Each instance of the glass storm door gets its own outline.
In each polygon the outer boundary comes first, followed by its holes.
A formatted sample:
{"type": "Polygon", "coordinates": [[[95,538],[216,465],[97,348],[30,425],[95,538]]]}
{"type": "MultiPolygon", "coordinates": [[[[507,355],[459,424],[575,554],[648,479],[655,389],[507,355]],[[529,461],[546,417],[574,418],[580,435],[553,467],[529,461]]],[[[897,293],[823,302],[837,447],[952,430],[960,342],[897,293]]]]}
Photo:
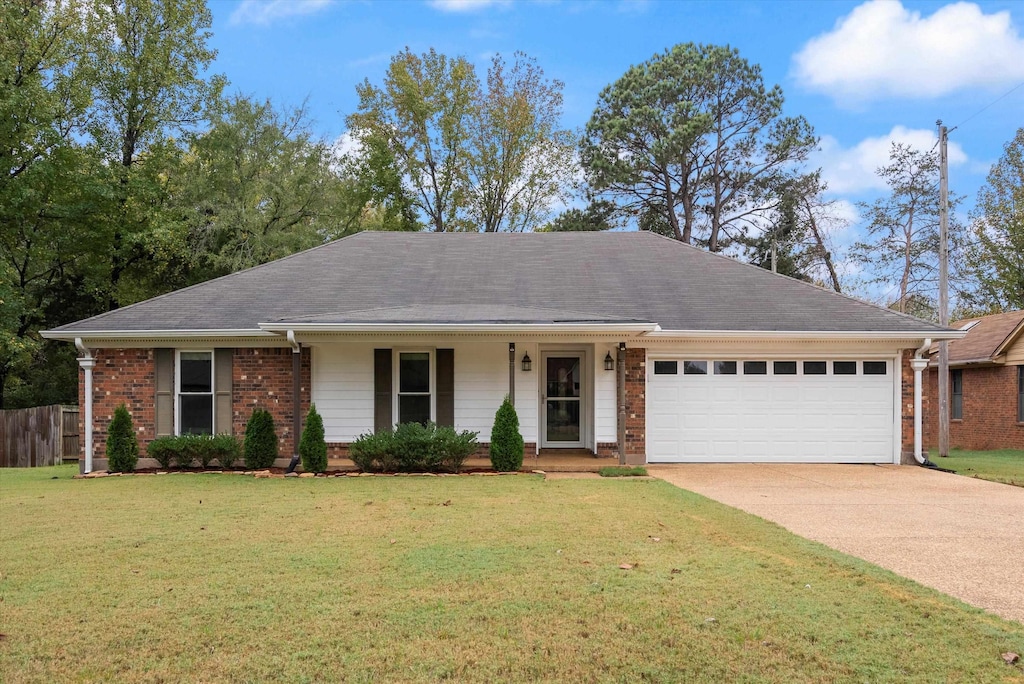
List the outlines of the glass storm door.
{"type": "Polygon", "coordinates": [[[542,398],[544,410],[543,433],[543,446],[554,447],[582,447],[583,441],[581,416],[583,407],[582,402],[583,355],[579,354],[560,353],[544,356],[544,394],[542,398]]]}

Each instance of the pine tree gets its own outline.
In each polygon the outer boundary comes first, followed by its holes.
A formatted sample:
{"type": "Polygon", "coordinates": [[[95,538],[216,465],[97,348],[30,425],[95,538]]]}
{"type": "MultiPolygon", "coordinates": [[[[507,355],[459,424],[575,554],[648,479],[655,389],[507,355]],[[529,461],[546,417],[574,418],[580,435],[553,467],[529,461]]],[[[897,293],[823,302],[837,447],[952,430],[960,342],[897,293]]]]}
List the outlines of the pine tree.
{"type": "Polygon", "coordinates": [[[497,411],[490,441],[490,454],[492,465],[495,470],[503,472],[514,472],[519,470],[522,466],[524,454],[524,441],[519,431],[519,420],[515,409],[507,395],[497,411]]]}
{"type": "Polygon", "coordinates": [[[108,470],[115,472],[133,472],[137,464],[139,449],[131,417],[124,403],[121,403],[116,409],[112,420],[108,428],[108,435],[106,445],[106,455],[108,459],[108,470]]]}
{"type": "Polygon", "coordinates": [[[327,469],[327,450],[322,419],[316,410],[315,403],[311,405],[306,417],[305,427],[300,440],[299,449],[303,468],[306,472],[321,473],[327,469]]]}

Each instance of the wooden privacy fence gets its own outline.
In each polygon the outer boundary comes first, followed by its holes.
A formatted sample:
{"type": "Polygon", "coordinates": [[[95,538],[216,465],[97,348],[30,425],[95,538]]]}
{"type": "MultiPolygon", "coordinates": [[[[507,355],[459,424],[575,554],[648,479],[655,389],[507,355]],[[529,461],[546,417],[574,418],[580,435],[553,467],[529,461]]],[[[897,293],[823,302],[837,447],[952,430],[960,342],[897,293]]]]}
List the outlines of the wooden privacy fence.
{"type": "Polygon", "coordinates": [[[51,405],[24,409],[0,410],[0,467],[35,467],[61,464],[64,459],[79,459],[78,407],[51,405]]]}

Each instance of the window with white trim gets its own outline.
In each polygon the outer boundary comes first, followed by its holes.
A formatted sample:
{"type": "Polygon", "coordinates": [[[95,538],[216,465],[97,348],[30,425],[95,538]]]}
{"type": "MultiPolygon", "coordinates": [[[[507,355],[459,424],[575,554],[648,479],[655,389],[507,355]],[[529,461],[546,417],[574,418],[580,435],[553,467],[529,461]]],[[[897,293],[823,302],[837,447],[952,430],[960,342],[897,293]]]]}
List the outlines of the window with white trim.
{"type": "Polygon", "coordinates": [[[398,384],[397,409],[398,423],[418,422],[424,425],[433,419],[433,389],[430,352],[398,352],[398,384]]]}
{"type": "Polygon", "coordinates": [[[177,403],[177,434],[214,434],[214,394],[213,351],[178,351],[178,367],[176,375],[177,403]]]}

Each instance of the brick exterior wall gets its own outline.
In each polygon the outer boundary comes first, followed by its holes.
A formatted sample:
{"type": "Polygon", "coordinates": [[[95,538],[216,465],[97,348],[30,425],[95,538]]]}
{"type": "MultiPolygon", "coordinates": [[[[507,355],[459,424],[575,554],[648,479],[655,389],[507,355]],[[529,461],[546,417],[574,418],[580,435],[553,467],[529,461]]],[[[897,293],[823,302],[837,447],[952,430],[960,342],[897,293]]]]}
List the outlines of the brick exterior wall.
{"type": "MultiPolygon", "coordinates": [[[[93,458],[105,458],[107,430],[118,405],[124,402],[131,416],[140,448],[140,456],[146,456],[146,446],[155,436],[155,365],[153,349],[117,349],[93,349],[95,361],[93,372],[93,458]]],[[[85,452],[85,370],[79,367],[79,417],[80,455],[84,460],[85,452]]]]}
{"type": "MultiPolygon", "coordinates": [[[[915,464],[914,455],[914,372],[909,362],[914,356],[915,350],[910,350],[903,350],[901,361],[901,416],[902,420],[901,431],[901,451],[902,455],[901,462],[905,464],[915,464]]],[[[924,392],[922,398],[923,415],[927,417],[928,395],[924,392]]]]}
{"type": "MultiPolygon", "coordinates": [[[[293,422],[292,349],[288,348],[236,348],[233,355],[232,372],[232,392],[233,434],[240,437],[244,436],[246,424],[254,409],[258,407],[268,410],[273,416],[279,443],[279,458],[289,458],[294,454],[293,422]]],[[[310,403],[311,371],[311,354],[309,348],[304,348],[301,355],[300,376],[300,402],[303,422],[310,403]]]]}
{"type": "MultiPolygon", "coordinates": [[[[962,369],[963,405],[962,420],[950,420],[950,448],[970,450],[1024,449],[1024,423],[1017,423],[1017,379],[1018,367],[1006,365],[962,369]]],[[[925,406],[924,445],[933,448],[938,448],[938,368],[931,368],[926,371],[925,396],[928,400],[925,406]]]]}
{"type": "Polygon", "coordinates": [[[627,464],[642,464],[646,462],[646,348],[626,348],[625,389],[626,405],[625,446],[627,464]]]}

